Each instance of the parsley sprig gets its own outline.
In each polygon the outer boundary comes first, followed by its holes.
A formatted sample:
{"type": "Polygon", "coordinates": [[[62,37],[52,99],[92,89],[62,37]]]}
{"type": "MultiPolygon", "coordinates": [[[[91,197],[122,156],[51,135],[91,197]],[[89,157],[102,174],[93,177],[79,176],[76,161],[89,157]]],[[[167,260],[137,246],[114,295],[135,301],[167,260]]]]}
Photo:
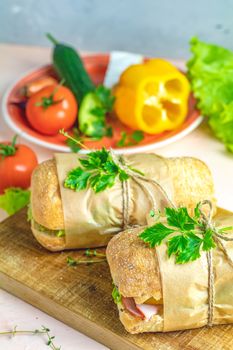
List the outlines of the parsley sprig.
{"type": "MultiPolygon", "coordinates": [[[[127,180],[129,176],[125,170],[115,163],[110,152],[103,147],[102,150],[98,150],[90,153],[84,158],[79,159],[81,166],[71,170],[68,174],[63,185],[67,188],[77,191],[83,190],[90,186],[96,194],[97,193],[101,192],[108,188],[110,188],[114,185],[117,178],[122,182],[127,180]]],[[[135,172],[139,172],[137,169],[129,168],[135,172]]]]}
{"type": "Polygon", "coordinates": [[[115,96],[112,95],[111,90],[107,88],[102,85],[99,85],[95,90],[94,92],[96,96],[101,104],[101,106],[93,108],[91,111],[92,114],[98,117],[105,117],[106,113],[108,113],[112,111],[115,100],[115,96]]]}
{"type": "MultiPolygon", "coordinates": [[[[194,211],[194,217],[189,215],[186,207],[177,208],[165,208],[165,216],[166,224],[159,222],[145,229],[139,236],[143,241],[149,244],[151,248],[159,245],[166,239],[168,257],[174,254],[176,263],[181,264],[198,259],[201,255],[201,251],[208,251],[216,247],[214,239],[214,230],[201,219],[200,203],[198,203],[194,211]]],[[[225,233],[229,230],[233,229],[233,227],[225,227],[217,230],[220,233],[225,233]]]]}
{"type": "Polygon", "coordinates": [[[142,131],[140,130],[136,130],[130,134],[126,134],[128,133],[124,131],[121,132],[121,137],[119,141],[116,144],[117,147],[124,147],[136,145],[141,142],[144,138],[144,135],[142,131]]]}
{"type": "MultiPolygon", "coordinates": [[[[106,124],[106,116],[111,112],[112,112],[115,100],[115,96],[112,95],[111,90],[102,85],[99,85],[92,93],[95,97],[98,102],[98,104],[90,110],[91,115],[95,116],[94,117],[91,122],[93,127],[93,131],[89,136],[101,138],[105,136],[110,137],[112,137],[112,132],[113,134],[112,127],[106,124]]],[[[84,129],[84,134],[86,134],[85,130],[84,129]]]]}

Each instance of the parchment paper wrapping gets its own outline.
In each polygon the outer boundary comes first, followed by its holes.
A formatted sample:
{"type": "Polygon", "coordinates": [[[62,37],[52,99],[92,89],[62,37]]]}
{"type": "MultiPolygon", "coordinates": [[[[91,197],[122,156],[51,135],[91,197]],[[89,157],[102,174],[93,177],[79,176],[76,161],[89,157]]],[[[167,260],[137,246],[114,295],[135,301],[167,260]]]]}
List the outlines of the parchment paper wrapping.
{"type": "MultiPolygon", "coordinates": [[[[175,264],[174,258],[168,258],[167,253],[167,246],[164,244],[156,248],[160,269],[163,294],[163,303],[164,332],[178,330],[197,328],[207,325],[208,315],[208,270],[206,253],[202,254],[200,259],[183,265],[175,264]]],[[[214,284],[214,297],[213,320],[213,324],[233,323],[233,267],[228,261],[223,251],[219,247],[213,250],[214,284]]],[[[216,225],[221,227],[233,225],[233,215],[221,215],[215,219],[216,225]]],[[[233,258],[233,242],[222,241],[227,250],[228,254],[233,258]]],[[[230,231],[226,236],[233,237],[233,231],[230,231]]]]}
{"type": "MultiPolygon", "coordinates": [[[[117,180],[112,188],[96,194],[90,188],[77,192],[70,189],[64,188],[63,183],[69,171],[80,165],[77,154],[60,154],[55,154],[56,163],[64,215],[66,239],[66,248],[75,248],[94,247],[106,245],[111,235],[123,230],[123,207],[122,182],[117,180]]],[[[171,200],[173,199],[172,181],[169,177],[166,160],[153,154],[138,154],[134,155],[129,155],[124,157],[125,163],[145,173],[147,178],[151,178],[159,182],[171,200]]],[[[131,177],[129,180],[129,218],[128,222],[129,226],[146,224],[146,217],[152,206],[146,188],[137,184],[131,177]]],[[[150,190],[156,200],[159,209],[163,209],[167,204],[157,187],[147,183],[145,186],[150,190]]]]}

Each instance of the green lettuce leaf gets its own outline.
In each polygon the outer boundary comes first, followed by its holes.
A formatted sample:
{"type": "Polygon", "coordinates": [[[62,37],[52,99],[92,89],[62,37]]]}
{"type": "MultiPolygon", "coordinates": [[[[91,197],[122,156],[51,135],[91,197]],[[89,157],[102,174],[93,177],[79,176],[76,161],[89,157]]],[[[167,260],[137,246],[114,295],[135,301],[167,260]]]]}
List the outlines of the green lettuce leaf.
{"type": "Polygon", "coordinates": [[[19,188],[9,188],[5,190],[4,194],[0,195],[0,208],[7,212],[9,214],[7,215],[12,215],[28,204],[30,200],[30,191],[28,190],[23,190],[19,188]]]}
{"type": "Polygon", "coordinates": [[[193,55],[187,64],[188,72],[188,76],[190,80],[192,89],[197,100],[197,106],[203,115],[209,117],[209,124],[217,137],[224,143],[228,150],[233,151],[233,52],[224,48],[199,41],[197,38],[193,38],[190,43],[193,55]]]}

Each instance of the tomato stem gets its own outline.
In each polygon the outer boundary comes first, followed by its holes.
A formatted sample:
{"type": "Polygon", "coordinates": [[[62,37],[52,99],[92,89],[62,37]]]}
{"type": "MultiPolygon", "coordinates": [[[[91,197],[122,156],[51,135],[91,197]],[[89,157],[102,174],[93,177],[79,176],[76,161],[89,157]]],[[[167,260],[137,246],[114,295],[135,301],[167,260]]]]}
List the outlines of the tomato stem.
{"type": "Polygon", "coordinates": [[[57,92],[59,88],[59,87],[63,85],[65,81],[65,79],[63,79],[58,83],[60,84],[56,85],[54,89],[50,95],[51,96],[46,97],[42,97],[41,99],[42,100],[35,103],[36,106],[41,107],[46,110],[47,108],[51,106],[59,103],[63,101],[63,99],[62,99],[55,101],[54,100],[54,96],[57,92]]]}
{"type": "Polygon", "coordinates": [[[16,147],[16,143],[18,135],[15,135],[12,140],[11,144],[6,144],[0,143],[0,157],[3,159],[5,159],[5,157],[12,156],[16,153],[17,149],[16,147]]]}
{"type": "Polygon", "coordinates": [[[62,99],[55,101],[54,101],[52,96],[48,96],[50,97],[42,97],[41,101],[36,102],[35,105],[39,107],[43,107],[44,110],[45,108],[45,110],[49,107],[53,105],[61,103],[64,100],[62,99]]]}

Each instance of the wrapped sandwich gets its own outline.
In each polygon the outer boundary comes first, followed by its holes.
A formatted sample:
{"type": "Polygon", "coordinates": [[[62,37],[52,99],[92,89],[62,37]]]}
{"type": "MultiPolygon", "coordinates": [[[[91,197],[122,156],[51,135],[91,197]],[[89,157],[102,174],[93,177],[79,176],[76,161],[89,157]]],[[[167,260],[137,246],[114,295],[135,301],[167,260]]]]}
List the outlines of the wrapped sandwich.
{"type": "MultiPolygon", "coordinates": [[[[168,221],[143,228],[129,229],[112,238],[107,247],[107,257],[114,285],[113,296],[119,310],[120,320],[129,333],[157,332],[164,332],[197,328],[207,325],[211,326],[221,324],[233,323],[233,214],[219,209],[213,223],[203,213],[198,219],[189,217],[185,208],[174,210],[180,215],[173,215],[173,209],[167,212],[168,221]],[[165,232],[164,225],[169,231],[165,232]]],[[[196,214],[201,213],[196,206],[196,214]]]]}
{"type": "MultiPolygon", "coordinates": [[[[108,168],[113,172],[116,167],[116,162],[121,163],[117,165],[120,174],[117,178],[108,173],[101,175],[106,168],[102,167],[101,174],[93,176],[91,184],[95,186],[97,181],[99,186],[96,192],[87,184],[90,165],[87,161],[91,157],[74,154],[55,154],[54,158],[39,165],[33,173],[31,187],[31,219],[32,232],[40,244],[52,251],[58,251],[66,249],[87,248],[105,246],[114,234],[131,227],[146,225],[146,215],[152,206],[155,209],[163,209],[171,200],[178,206],[185,205],[191,213],[197,201],[207,198],[215,203],[212,177],[208,168],[203,162],[197,159],[185,157],[177,158],[163,158],[153,154],[138,154],[121,157],[115,156],[115,161],[108,155],[108,168]],[[108,183],[107,187],[103,190],[102,178],[105,181],[107,177],[108,183]],[[86,168],[87,172],[80,171],[80,161],[86,168]],[[66,187],[68,174],[71,174],[69,181],[70,188],[66,187]]],[[[94,161],[98,158],[102,162],[101,151],[92,152],[94,161]]],[[[91,174],[96,174],[94,169],[91,174]]]]}

